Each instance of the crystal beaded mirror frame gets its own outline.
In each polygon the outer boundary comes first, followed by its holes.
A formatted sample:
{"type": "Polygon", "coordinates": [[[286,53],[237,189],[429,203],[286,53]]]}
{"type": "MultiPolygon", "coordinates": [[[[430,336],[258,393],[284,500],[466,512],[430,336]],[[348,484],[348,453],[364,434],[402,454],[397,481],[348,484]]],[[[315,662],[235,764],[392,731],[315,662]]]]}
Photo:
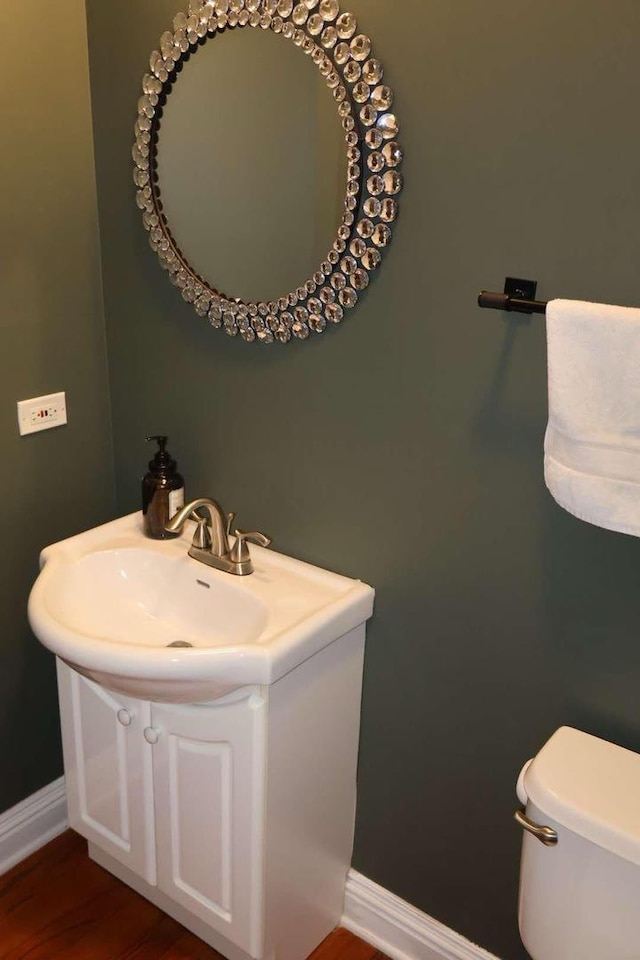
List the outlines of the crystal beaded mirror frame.
{"type": "Polygon", "coordinates": [[[250,342],[270,343],[304,339],[342,321],[346,312],[356,305],[360,294],[369,284],[371,274],[380,266],[384,250],[390,243],[403,181],[399,170],[404,154],[397,140],[399,122],[392,111],[394,93],[384,82],[384,65],[374,57],[370,38],[359,32],[355,15],[341,11],[338,0],[190,0],[187,12],[175,14],[172,31],[162,33],[159,46],[150,56],[150,72],[144,75],[132,151],[137,200],[152,248],[184,299],[214,327],[250,342]],[[249,302],[227,295],[196,274],[173,239],[163,212],[155,173],[158,119],[180,63],[206,41],[221,38],[226,29],[248,27],[269,30],[282,34],[310,56],[333,95],[345,135],[347,171],[347,184],[344,211],[334,244],[311,278],[273,302],[249,302]]]}

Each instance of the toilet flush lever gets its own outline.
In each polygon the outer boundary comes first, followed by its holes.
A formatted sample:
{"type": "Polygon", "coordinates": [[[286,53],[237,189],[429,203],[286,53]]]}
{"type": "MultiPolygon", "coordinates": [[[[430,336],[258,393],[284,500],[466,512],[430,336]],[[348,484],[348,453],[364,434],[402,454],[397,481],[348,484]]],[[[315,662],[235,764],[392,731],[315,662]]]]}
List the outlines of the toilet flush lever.
{"type": "Polygon", "coordinates": [[[550,827],[537,824],[528,818],[523,811],[517,810],[514,815],[516,822],[539,840],[546,846],[555,846],[558,842],[558,835],[556,831],[550,827]]]}

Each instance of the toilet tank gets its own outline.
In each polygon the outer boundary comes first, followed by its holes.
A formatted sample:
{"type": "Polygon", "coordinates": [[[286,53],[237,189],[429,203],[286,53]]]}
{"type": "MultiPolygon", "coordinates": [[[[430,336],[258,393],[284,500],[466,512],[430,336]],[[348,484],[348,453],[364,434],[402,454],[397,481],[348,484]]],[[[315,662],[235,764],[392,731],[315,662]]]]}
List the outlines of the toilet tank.
{"type": "Polygon", "coordinates": [[[632,752],[572,728],[562,727],[554,734],[532,761],[525,765],[518,781],[518,797],[526,805],[525,816],[536,824],[547,826],[557,833],[557,844],[546,846],[536,836],[524,831],[520,877],[519,922],[522,941],[533,960],[640,960],[640,756],[632,752]]]}

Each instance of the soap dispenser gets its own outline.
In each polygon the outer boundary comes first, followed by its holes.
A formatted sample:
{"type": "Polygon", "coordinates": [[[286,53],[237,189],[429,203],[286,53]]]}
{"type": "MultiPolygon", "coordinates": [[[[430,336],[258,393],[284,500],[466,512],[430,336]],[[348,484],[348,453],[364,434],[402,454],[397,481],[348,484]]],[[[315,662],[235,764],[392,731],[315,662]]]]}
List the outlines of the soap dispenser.
{"type": "Polygon", "coordinates": [[[184,479],[177,471],[177,464],[166,450],[167,436],[152,436],[145,439],[149,441],[157,441],[158,451],[148,465],[149,469],[142,480],[142,503],[143,523],[145,535],[154,539],[168,539],[176,536],[165,529],[166,524],[184,504],[184,479]]]}

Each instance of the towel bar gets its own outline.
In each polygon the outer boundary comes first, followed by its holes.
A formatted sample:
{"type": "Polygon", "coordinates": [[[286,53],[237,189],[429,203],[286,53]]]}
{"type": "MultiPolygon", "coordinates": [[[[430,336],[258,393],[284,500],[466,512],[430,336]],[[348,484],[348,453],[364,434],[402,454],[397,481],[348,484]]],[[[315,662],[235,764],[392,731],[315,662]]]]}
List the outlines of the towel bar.
{"type": "Polygon", "coordinates": [[[511,312],[545,314],[548,302],[535,300],[537,281],[509,277],[505,279],[504,292],[500,293],[482,290],[478,297],[478,305],[483,308],[499,309],[511,312]]]}

